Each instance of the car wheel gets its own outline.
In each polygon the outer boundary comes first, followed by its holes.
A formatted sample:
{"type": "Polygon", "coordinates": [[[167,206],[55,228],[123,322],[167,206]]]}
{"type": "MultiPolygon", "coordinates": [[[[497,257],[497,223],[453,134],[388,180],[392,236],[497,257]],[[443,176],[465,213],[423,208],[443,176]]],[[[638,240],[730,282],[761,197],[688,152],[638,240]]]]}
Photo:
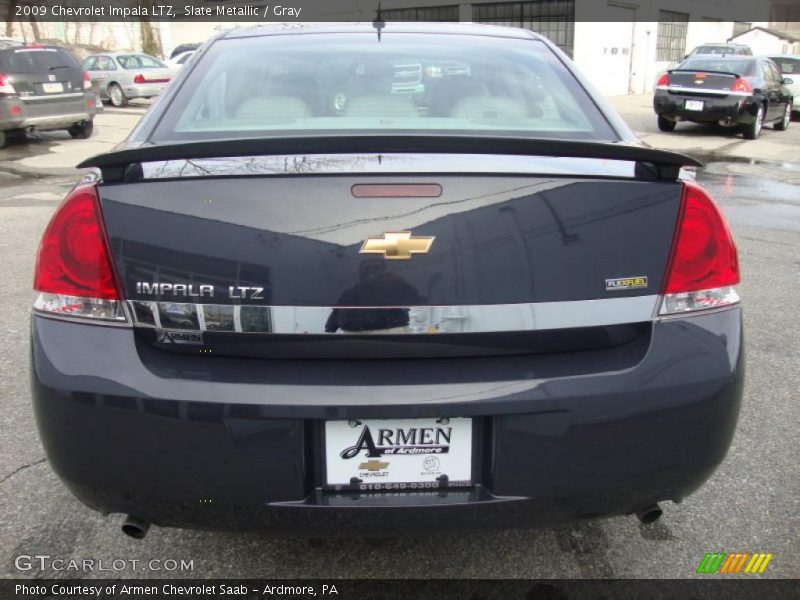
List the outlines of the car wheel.
{"type": "Polygon", "coordinates": [[[676,122],[666,118],[662,116],[658,116],[658,129],[663,132],[673,132],[676,126],[676,122]]]}
{"type": "Polygon", "coordinates": [[[6,133],[4,131],[0,131],[0,149],[5,147],[7,139],[6,133]]]}
{"type": "Polygon", "coordinates": [[[756,117],[752,123],[743,127],[743,137],[746,139],[752,140],[757,139],[763,126],[764,114],[764,110],[763,105],[759,105],[758,111],[756,117]]]}
{"type": "Polygon", "coordinates": [[[108,95],[112,105],[116,107],[122,107],[127,106],[128,100],[120,86],[116,84],[113,84],[108,87],[108,95]]]}
{"type": "Polygon", "coordinates": [[[93,121],[89,121],[81,124],[76,124],[67,129],[72,138],[77,139],[88,139],[92,135],[93,131],[93,121]]]}
{"type": "Polygon", "coordinates": [[[791,106],[788,102],[785,106],[784,114],[781,120],[775,124],[774,128],[779,131],[785,131],[788,127],[791,120],[791,106]]]}

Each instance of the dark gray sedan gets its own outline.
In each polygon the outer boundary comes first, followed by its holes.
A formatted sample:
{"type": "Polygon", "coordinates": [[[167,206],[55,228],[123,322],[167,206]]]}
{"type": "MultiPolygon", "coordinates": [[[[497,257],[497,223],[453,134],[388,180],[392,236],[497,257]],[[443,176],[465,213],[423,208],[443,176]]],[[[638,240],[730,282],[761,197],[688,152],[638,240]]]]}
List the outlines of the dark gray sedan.
{"type": "Polygon", "coordinates": [[[530,31],[469,25],[388,24],[382,29],[354,24],[230,31],[202,48],[121,147],[81,164],[96,170],[69,194],[44,233],[36,265],[31,347],[33,401],[44,446],[53,468],[77,497],[99,512],[128,514],[123,531],[142,538],[150,525],[220,529],[383,534],[452,529],[536,526],[589,517],[635,514],[646,523],[661,516],[660,502],[684,500],[710,476],[727,452],[737,422],[744,374],[737,252],[727,224],[707,191],[682,177],[682,168],[699,165],[692,158],[643,146],[602,98],[590,96],[584,79],[558,47],[530,31]],[[397,86],[398,67],[421,70],[414,86],[397,86]]]}

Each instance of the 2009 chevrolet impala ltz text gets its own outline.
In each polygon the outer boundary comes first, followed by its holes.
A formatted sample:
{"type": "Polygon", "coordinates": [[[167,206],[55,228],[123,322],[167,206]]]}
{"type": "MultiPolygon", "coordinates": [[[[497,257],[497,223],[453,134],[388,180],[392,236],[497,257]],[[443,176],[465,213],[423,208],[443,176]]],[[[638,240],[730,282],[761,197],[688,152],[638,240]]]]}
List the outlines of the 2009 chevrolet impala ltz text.
{"type": "Polygon", "coordinates": [[[539,526],[587,517],[634,514],[647,523],[662,514],[658,502],[683,500],[706,481],[727,453],[738,418],[744,372],[737,252],[729,228],[713,199],[687,175],[695,159],[643,145],[555,45],[527,30],[456,24],[350,24],[244,29],[221,34],[199,49],[122,145],[79,165],[93,168],[58,207],[43,236],[36,264],[31,341],[33,401],[41,435],[51,466],[75,495],[97,512],[128,514],[123,530],[140,538],[151,525],[216,529],[383,535],[417,530],[539,526]]]}

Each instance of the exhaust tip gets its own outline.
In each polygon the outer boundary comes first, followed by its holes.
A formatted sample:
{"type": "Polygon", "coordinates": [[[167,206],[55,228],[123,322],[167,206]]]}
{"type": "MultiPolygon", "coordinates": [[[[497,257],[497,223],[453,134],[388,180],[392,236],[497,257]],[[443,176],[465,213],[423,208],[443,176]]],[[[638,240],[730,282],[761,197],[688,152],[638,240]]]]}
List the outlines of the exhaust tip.
{"type": "Polygon", "coordinates": [[[150,527],[150,523],[132,515],[128,515],[121,527],[123,532],[130,537],[137,539],[143,539],[146,535],[150,527]]]}
{"type": "Polygon", "coordinates": [[[646,524],[652,523],[659,519],[663,515],[663,511],[658,504],[654,504],[642,509],[635,511],[636,516],[641,523],[646,524]]]}

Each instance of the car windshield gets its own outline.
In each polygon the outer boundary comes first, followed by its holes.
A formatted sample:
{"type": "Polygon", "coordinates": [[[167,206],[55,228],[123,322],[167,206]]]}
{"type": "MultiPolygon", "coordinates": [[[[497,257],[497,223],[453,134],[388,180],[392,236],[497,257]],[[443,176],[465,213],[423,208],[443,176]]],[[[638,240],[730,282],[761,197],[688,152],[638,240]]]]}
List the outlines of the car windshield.
{"type": "Polygon", "coordinates": [[[575,139],[619,139],[594,103],[554,53],[541,41],[480,36],[383,33],[381,40],[371,33],[281,35],[217,40],[200,60],[167,109],[152,137],[157,141],[246,137],[268,133],[274,136],[315,133],[414,131],[455,133],[470,132],[575,139]]]}
{"type": "Polygon", "coordinates": [[[800,74],[800,59],[796,59],[779,57],[772,57],[772,59],[777,65],[783,75],[795,74],[800,74]]]}
{"type": "Polygon", "coordinates": [[[77,62],[66,52],[57,48],[37,47],[24,47],[26,48],[11,49],[0,52],[0,71],[7,73],[34,73],[63,68],[79,68],[77,62]]]}
{"type": "Polygon", "coordinates": [[[736,53],[736,48],[727,46],[701,46],[696,49],[692,54],[715,55],[731,55],[736,53]]]}
{"type": "Polygon", "coordinates": [[[125,69],[159,68],[165,67],[165,65],[153,57],[146,55],[119,55],[117,58],[117,62],[125,69]]]}
{"type": "Polygon", "coordinates": [[[680,64],[678,70],[690,70],[716,72],[733,73],[739,76],[748,75],[752,73],[753,67],[755,61],[750,58],[735,58],[715,59],[698,57],[689,59],[680,64]]]}

